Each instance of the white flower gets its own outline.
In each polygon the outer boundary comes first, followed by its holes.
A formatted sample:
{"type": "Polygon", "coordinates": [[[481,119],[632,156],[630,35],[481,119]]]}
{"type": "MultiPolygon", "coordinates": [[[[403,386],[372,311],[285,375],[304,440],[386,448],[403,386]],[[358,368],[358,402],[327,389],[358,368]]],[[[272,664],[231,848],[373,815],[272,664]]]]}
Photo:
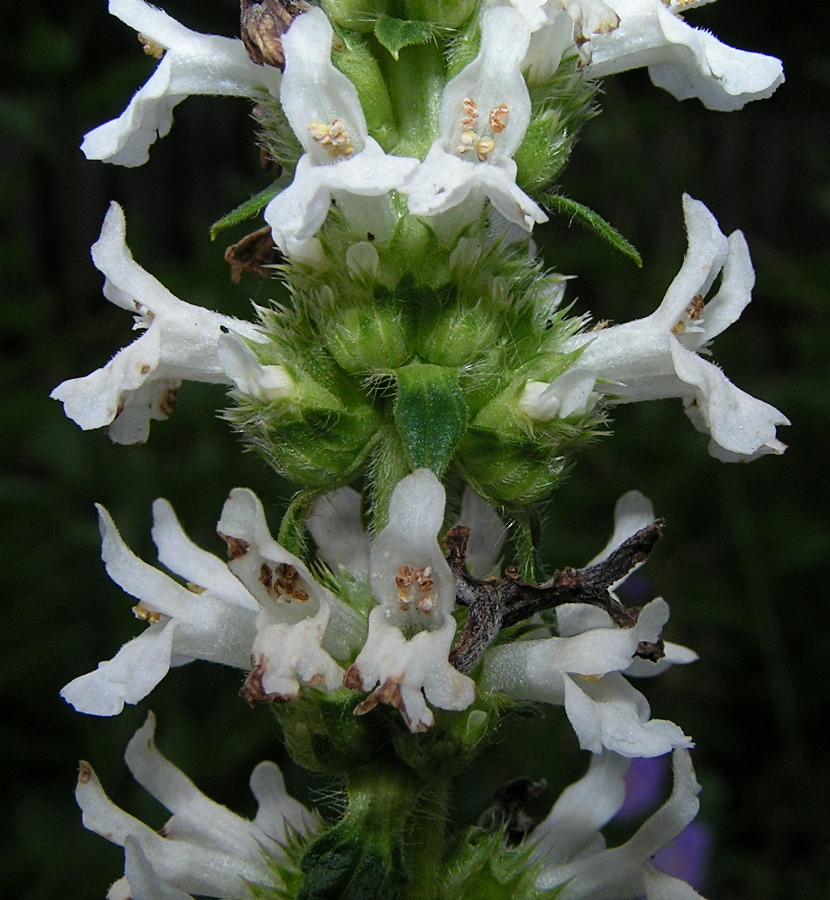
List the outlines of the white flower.
{"type": "Polygon", "coordinates": [[[282,847],[291,830],[304,834],[319,827],[316,816],[287,794],[281,773],[274,763],[262,762],[254,769],[250,783],[259,808],[253,822],[243,818],[204,796],[180,770],[159,753],[154,742],[155,722],[152,712],[128,744],[125,759],[134,779],[173,814],[159,833],[120,809],[107,797],[91,767],[82,761],[76,794],[86,828],[125,848],[125,877],[114,883],[108,894],[109,900],[180,900],[194,895],[244,900],[250,896],[247,884],[282,887],[270,863],[287,861],[282,847]]]}
{"type": "Polygon", "coordinates": [[[584,347],[577,366],[606,382],[603,389],[618,403],[674,397],[680,398],[696,429],[710,434],[709,453],[724,461],[746,461],[767,453],[781,454],[786,447],[776,437],[776,426],[790,423],[780,411],[734,387],[719,368],[698,355],[706,352],[710,341],[737,320],[751,299],[754,274],[745,240],[739,231],[725,238],[711,213],[702,203],[685,196],[683,201],[689,244],[684,262],[657,311],[643,319],[575,336],[564,343],[565,352],[584,347]],[[723,272],[719,291],[710,301],[705,299],[719,273],[723,272]]]}
{"type": "Polygon", "coordinates": [[[302,682],[331,692],[342,684],[342,671],[326,650],[345,657],[358,648],[365,630],[357,615],[313,581],[305,566],[270,538],[259,501],[250,491],[235,489],[226,503],[218,529],[228,543],[232,559],[228,564],[197,546],[186,536],[167,501],[158,499],[153,506],[153,536],[162,564],[189,583],[187,587],[137,557],[124,542],[106,511],[99,508],[103,559],[109,576],[140,603],[133,609],[138,617],[151,622],[143,633],[123,646],[113,659],[100,663],[96,670],[74,679],[60,694],[80,712],[104,716],[119,714],[125,704],[135,704],[148,695],[172,667],[198,659],[217,662],[250,672],[249,697],[257,699],[257,692],[288,700],[297,697],[302,682]],[[309,599],[290,602],[305,593],[309,599]],[[266,585],[265,570],[271,572],[271,579],[266,585]]]}
{"type": "Polygon", "coordinates": [[[608,752],[595,756],[585,777],[565,790],[549,815],[530,835],[529,842],[537,844],[535,858],[544,860],[535,884],[540,890],[548,890],[562,886],[557,900],[630,900],[644,896],[650,900],[700,900],[699,896],[688,884],[657,870],[649,861],[660,849],[670,843],[697,816],[699,787],[687,750],[676,749],[672,757],[674,779],[673,790],[667,802],[645,822],[628,842],[608,850],[599,829],[621,808],[625,795],[623,779],[627,768],[626,762],[608,752]]]}
{"type": "Polygon", "coordinates": [[[135,704],[148,695],[173,666],[199,659],[213,661],[243,669],[249,669],[250,651],[255,635],[255,618],[258,605],[220,559],[196,546],[187,538],[167,501],[158,499],[153,506],[153,537],[163,564],[194,586],[192,590],[135,556],[122,539],[107,511],[99,507],[103,559],[109,576],[126,592],[140,601],[134,610],[137,617],[151,623],[143,633],[123,646],[113,659],[99,664],[96,670],[73,680],[61,691],[61,695],[80,712],[103,716],[116,715],[126,703],[135,704]]]}
{"type": "Polygon", "coordinates": [[[303,562],[276,543],[269,533],[261,503],[251,491],[238,488],[233,490],[225,504],[217,529],[229,546],[230,568],[257,601],[256,636],[251,651],[252,672],[243,690],[250,699],[288,701],[299,697],[301,682],[329,692],[341,687],[344,672],[330,654],[344,658],[359,646],[365,630],[359,616],[329,591],[317,583],[303,562]]]}
{"type": "Polygon", "coordinates": [[[535,223],[547,221],[547,216],[516,184],[517,166],[512,158],[521,143],[530,120],[531,107],[529,93],[520,69],[530,38],[530,30],[520,15],[513,8],[497,7],[485,12],[481,18],[482,38],[478,57],[444,86],[439,122],[439,137],[402,189],[409,197],[409,210],[418,216],[440,217],[429,222],[440,235],[448,240],[481,213],[485,195],[504,218],[529,232],[535,223]]]}
{"type": "Polygon", "coordinates": [[[273,239],[284,253],[295,256],[313,255],[313,238],[324,222],[333,197],[355,233],[365,238],[369,232],[380,242],[389,238],[397,220],[388,192],[399,187],[418,160],[387,155],[368,132],[356,88],[331,62],[332,27],[322,10],[313,8],[296,18],[282,40],[286,64],[279,97],[286,116],[305,151],[298,161],[292,184],[270,202],[265,211],[265,220],[271,226],[273,239]]]}
{"type": "Polygon", "coordinates": [[[69,380],[56,387],[50,396],[64,403],[65,413],[85,430],[108,426],[109,437],[118,444],[141,443],[148,438],[150,421],[165,419],[171,412],[179,386],[184,379],[212,383],[236,384],[243,391],[268,398],[291,392],[291,380],[281,366],[260,366],[235,335],[260,343],[265,339],[255,325],[180,301],[134,261],[126,243],[126,226],[122,208],[113,202],[105,218],[99,240],[92,246],[92,258],[97,268],[106,276],[104,295],[115,304],[135,314],[135,328],[145,333],[101,368],[84,377],[69,380]]]}
{"type": "MultiPolygon", "coordinates": [[[[582,748],[598,754],[604,748],[626,757],[649,757],[662,755],[674,748],[692,746],[690,739],[672,722],[651,719],[647,700],[622,677],[657,674],[671,664],[692,662],[697,655],[682,646],[665,644],[665,658],[656,663],[634,658],[641,642],[656,643],[669,616],[668,605],[660,598],[644,606],[633,628],[618,628],[606,611],[582,604],[566,604],[557,609],[559,637],[542,637],[543,631],[536,632],[529,639],[491,648],[485,653],[481,687],[519,700],[544,702],[563,705],[582,748]]],[[[615,511],[615,530],[610,542],[593,564],[608,555],[626,539],[654,520],[649,502],[637,492],[629,492],[618,501],[615,511]]]]}
{"type": "Polygon", "coordinates": [[[141,0],[109,0],[109,11],[141,34],[149,53],[165,53],[150,79],[135,95],[120,117],[102,125],[87,134],[81,148],[87,157],[130,167],[138,166],[147,161],[149,148],[159,136],[165,136],[171,128],[174,107],[189,95],[209,94],[255,98],[266,92],[276,95],[281,72],[274,68],[256,65],[249,59],[241,40],[197,33],[187,29],[164,12],[141,0]]]}
{"type": "Polygon", "coordinates": [[[619,24],[619,18],[612,8],[600,0],[508,0],[521,15],[533,35],[521,66],[530,85],[548,80],[556,70],[565,54],[579,53],[580,62],[583,66],[590,58],[591,37],[598,34],[606,34],[614,30],[619,24]]]}
{"type": "Polygon", "coordinates": [[[546,422],[558,418],[565,418],[574,414],[583,414],[592,408],[599,396],[595,390],[596,375],[577,365],[564,372],[551,383],[529,381],[519,399],[519,407],[526,415],[537,421],[546,422]]]}
{"type": "Polygon", "coordinates": [[[679,14],[702,3],[691,0],[609,0],[609,4],[619,16],[621,25],[614,31],[593,36],[591,40],[591,61],[587,71],[593,77],[600,77],[647,65],[652,81],[681,100],[693,97],[699,98],[707,108],[724,111],[738,110],[750,101],[769,97],[784,80],[781,62],[771,56],[736,49],[721,43],[710,32],[690,27],[679,14]]]}
{"type": "Polygon", "coordinates": [[[368,639],[346,677],[346,686],[367,690],[380,685],[355,711],[364,714],[380,702],[399,708],[412,732],[425,731],[433,724],[433,715],[426,701],[440,709],[463,710],[474,700],[474,683],[451,666],[447,659],[457,628],[452,612],[455,602],[455,582],[437,539],[443,521],[445,492],[438,478],[429,469],[420,469],[400,481],[391,496],[388,524],[375,538],[370,551],[369,573],[372,590],[379,604],[370,612],[368,639]]]}

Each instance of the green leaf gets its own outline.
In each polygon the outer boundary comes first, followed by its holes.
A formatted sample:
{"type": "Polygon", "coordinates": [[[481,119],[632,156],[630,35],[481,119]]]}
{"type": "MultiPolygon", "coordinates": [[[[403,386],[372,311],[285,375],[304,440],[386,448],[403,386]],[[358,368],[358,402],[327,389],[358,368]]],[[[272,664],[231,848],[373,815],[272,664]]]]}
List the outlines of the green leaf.
{"type": "Polygon", "coordinates": [[[232,211],[215,222],[210,228],[210,234],[211,240],[215,240],[218,234],[227,228],[248,220],[256,215],[278,194],[283,190],[287,183],[287,178],[280,178],[271,185],[253,196],[232,211]]]}
{"type": "Polygon", "coordinates": [[[405,450],[413,469],[424,467],[430,468],[439,478],[443,475],[465,430],[467,422],[467,407],[458,384],[457,370],[434,365],[416,363],[396,370],[398,390],[394,410],[395,421],[405,450]]]}
{"type": "Polygon", "coordinates": [[[576,219],[614,247],[632,259],[638,267],[642,267],[642,259],[637,249],[609,223],[597,213],[588,207],[569,198],[556,194],[548,194],[543,197],[543,204],[549,209],[570,215],[572,220],[576,219]]]}
{"type": "Polygon", "coordinates": [[[307,874],[297,895],[298,900],[397,900],[406,879],[399,853],[390,858],[387,850],[370,843],[366,844],[348,835],[348,828],[342,823],[330,830],[312,844],[302,860],[302,869],[307,874]]]}
{"type": "Polygon", "coordinates": [[[428,22],[412,20],[403,20],[386,15],[382,15],[375,23],[374,33],[380,44],[385,47],[397,61],[400,51],[403,47],[429,43],[434,37],[433,25],[428,22]]]}

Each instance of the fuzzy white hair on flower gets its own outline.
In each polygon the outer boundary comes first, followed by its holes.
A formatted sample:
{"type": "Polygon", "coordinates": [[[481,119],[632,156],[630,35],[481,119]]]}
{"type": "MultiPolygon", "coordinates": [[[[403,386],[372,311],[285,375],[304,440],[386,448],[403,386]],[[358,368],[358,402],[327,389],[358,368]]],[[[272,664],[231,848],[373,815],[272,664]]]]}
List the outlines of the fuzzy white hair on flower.
{"type": "Polygon", "coordinates": [[[128,704],[136,704],[151,692],[173,666],[199,659],[217,662],[245,670],[249,668],[258,604],[220,559],[195,545],[186,535],[167,500],[157,500],[153,507],[153,538],[163,564],[193,587],[189,588],[137,557],[124,542],[106,510],[99,508],[103,560],[108,574],[124,591],[139,601],[134,610],[137,617],[150,623],[144,632],[123,646],[112,660],[100,663],[96,669],[75,679],[63,688],[60,695],[80,712],[102,716],[116,715],[128,704]]]}
{"type": "Polygon", "coordinates": [[[355,233],[363,237],[370,233],[380,242],[389,238],[397,220],[388,193],[400,186],[419,161],[415,159],[387,155],[369,134],[356,88],[331,62],[332,28],[322,9],[313,8],[296,18],[282,40],[286,68],[280,90],[280,100],[286,116],[305,152],[298,161],[292,183],[268,204],[264,216],[271,228],[274,241],[285,254],[302,257],[314,254],[314,237],[324,222],[333,198],[355,233]]]}
{"type": "Polygon", "coordinates": [[[661,849],[669,844],[692,822],[698,811],[700,786],[696,780],[689,753],[682,749],[675,749],[672,759],[674,781],[672,792],[667,802],[643,824],[630,840],[618,847],[607,849],[600,830],[622,806],[625,794],[623,779],[627,768],[626,763],[608,752],[593,757],[587,775],[564,791],[549,815],[529,836],[528,843],[535,846],[534,856],[541,864],[536,881],[537,889],[548,890],[560,887],[559,900],[632,900],[641,896],[651,900],[701,900],[700,896],[685,882],[657,870],[649,860],[661,849]]]}
{"type": "Polygon", "coordinates": [[[152,712],[127,746],[125,760],[136,781],[173,814],[164,827],[158,832],[120,809],[108,798],[92,768],[82,761],[76,794],[86,828],[125,848],[125,876],[110,888],[108,900],[183,900],[194,895],[241,900],[250,896],[248,884],[276,888],[282,887],[272,864],[288,862],[282,847],[290,831],[304,835],[320,827],[316,816],[287,794],[281,772],[275,764],[263,761],[254,770],[249,784],[259,807],[253,822],[241,817],[203,795],[183,772],[166,759],[154,745],[155,721],[152,712]]]}
{"type": "Polygon", "coordinates": [[[370,583],[378,604],[369,615],[369,633],[365,644],[346,677],[346,686],[367,691],[380,684],[355,710],[360,714],[368,712],[379,703],[388,703],[400,710],[411,731],[423,732],[433,724],[434,717],[427,703],[443,709],[458,710],[467,708],[474,699],[474,682],[451,666],[447,658],[457,629],[452,613],[455,602],[455,582],[437,539],[442,526],[446,496],[440,480],[429,469],[420,469],[398,482],[390,500],[388,524],[374,539],[370,552],[370,583]]]}
{"type": "MultiPolygon", "coordinates": [[[[634,658],[641,643],[657,643],[669,616],[669,607],[660,597],[645,605],[631,628],[618,628],[606,611],[583,604],[566,604],[557,609],[559,637],[543,637],[544,630],[525,640],[490,648],[485,652],[482,688],[520,700],[563,705],[582,748],[598,754],[605,748],[625,757],[657,757],[675,748],[692,746],[691,741],[674,722],[651,719],[647,700],[627,682],[623,675],[655,675],[671,664],[693,662],[697,655],[682,646],[666,644],[664,659],[654,664],[634,658]],[[646,667],[634,665],[642,661],[646,667]]],[[[614,534],[605,549],[591,564],[607,557],[628,538],[654,520],[650,503],[638,492],[630,492],[617,501],[614,534]]]]}
{"type": "Polygon", "coordinates": [[[727,379],[720,368],[702,358],[710,341],[736,321],[750,301],[754,274],[745,238],[737,230],[726,239],[706,206],[684,194],[683,205],[689,244],[684,262],[658,309],[646,318],[569,338],[564,345],[566,351],[583,348],[578,363],[580,369],[594,374],[612,400],[621,403],[676,397],[682,400],[686,412],[697,429],[710,435],[709,453],[724,461],[747,461],[768,453],[781,454],[786,447],[776,438],[776,426],[790,423],[780,411],[740,390],[727,379]],[[709,300],[705,300],[718,275],[722,275],[719,291],[709,300]]]}
{"type": "Polygon", "coordinates": [[[248,56],[241,40],[193,32],[159,9],[141,0],[109,0],[109,12],[138,32],[149,55],[163,55],[152,76],[136,94],[121,116],[94,129],[85,136],[81,149],[88,158],[131,167],[139,166],[147,161],[151,144],[171,130],[174,107],[189,95],[217,95],[246,97],[256,99],[266,92],[276,95],[281,77],[278,69],[254,64],[248,56]]]}
{"type": "Polygon", "coordinates": [[[647,65],[652,82],[681,100],[696,97],[708,108],[721,111],[737,110],[752,100],[768,98],[784,80],[781,61],[763,54],[739,50],[723,44],[707,31],[690,27],[679,14],[703,3],[686,0],[609,0],[609,4],[620,17],[620,26],[611,33],[595,35],[591,41],[591,61],[587,71],[593,77],[602,77],[647,65]]]}
{"type": "Polygon", "coordinates": [[[242,692],[251,700],[292,700],[298,698],[302,683],[330,693],[342,685],[343,671],[332,656],[346,657],[361,644],[364,628],[359,616],[329,591],[318,584],[302,561],[275,542],[270,535],[261,502],[250,490],[238,488],[233,490],[225,504],[217,529],[228,545],[230,559],[228,566],[256,599],[259,609],[256,619],[256,636],[250,652],[252,671],[242,692]]]}
{"type": "Polygon", "coordinates": [[[415,215],[429,217],[434,230],[445,238],[454,237],[460,229],[478,216],[486,196],[504,218],[529,232],[534,224],[546,221],[547,217],[540,207],[516,185],[517,167],[512,157],[521,143],[530,120],[531,106],[528,90],[520,69],[530,38],[530,30],[518,12],[508,6],[486,10],[481,19],[482,37],[478,56],[444,87],[439,118],[439,135],[427,155],[402,188],[409,197],[409,209],[415,215]]]}
{"type": "Polygon", "coordinates": [[[151,420],[163,420],[170,414],[182,380],[234,385],[259,397],[273,397],[277,392],[290,393],[293,384],[281,366],[260,366],[247,348],[237,349],[233,341],[242,337],[256,343],[265,340],[255,325],[186,303],[176,297],[134,260],[126,243],[126,224],[122,208],[113,202],[105,218],[99,240],[92,246],[92,258],[97,268],[105,275],[104,296],[113,303],[135,314],[135,329],[144,332],[138,339],[115,355],[109,363],[88,375],[63,382],[50,395],[64,404],[65,414],[85,430],[107,427],[110,438],[118,444],[132,444],[147,441],[151,420]]]}

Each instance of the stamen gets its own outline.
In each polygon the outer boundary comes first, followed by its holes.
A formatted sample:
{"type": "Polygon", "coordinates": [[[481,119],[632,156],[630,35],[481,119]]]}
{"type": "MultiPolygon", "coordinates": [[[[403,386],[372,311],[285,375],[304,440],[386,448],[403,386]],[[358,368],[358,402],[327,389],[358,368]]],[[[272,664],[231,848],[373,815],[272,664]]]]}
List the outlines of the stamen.
{"type": "Polygon", "coordinates": [[[161,618],[161,614],[146,607],[143,603],[138,603],[132,610],[135,617],[140,620],[147,621],[151,624],[157,623],[161,618]]]}
{"type": "Polygon", "coordinates": [[[145,54],[159,60],[163,57],[167,49],[163,46],[139,33],[137,36],[139,41],[142,45],[145,54]]]}
{"type": "Polygon", "coordinates": [[[479,114],[477,104],[470,98],[465,98],[462,103],[462,107],[465,114],[461,121],[462,127],[466,130],[474,129],[478,121],[479,114]]]}
{"type": "Polygon", "coordinates": [[[472,130],[466,130],[461,133],[459,144],[456,149],[456,153],[463,154],[469,152],[475,147],[477,136],[472,130]]]}
{"type": "Polygon", "coordinates": [[[408,564],[404,564],[398,569],[398,574],[395,578],[395,583],[398,590],[398,603],[401,610],[405,612],[410,609],[413,601],[413,586],[421,596],[417,600],[418,611],[429,615],[435,607],[435,598],[431,593],[435,586],[432,567],[428,566],[417,569],[408,564]]]}
{"type": "Polygon", "coordinates": [[[500,104],[490,110],[488,121],[489,126],[492,131],[497,134],[503,132],[506,128],[509,111],[508,105],[500,104]]]}
{"type": "Polygon", "coordinates": [[[259,580],[277,602],[290,603],[292,599],[305,603],[309,598],[309,594],[302,587],[303,582],[297,570],[289,564],[278,564],[273,571],[267,563],[263,562],[260,568],[259,580]]]}
{"type": "Polygon", "coordinates": [[[311,138],[328,150],[329,154],[334,157],[340,156],[349,157],[354,153],[354,149],[342,118],[335,118],[330,125],[317,121],[310,122],[307,127],[311,138]]]}
{"type": "Polygon", "coordinates": [[[671,329],[672,333],[677,336],[683,333],[689,323],[699,320],[702,316],[705,308],[705,302],[703,296],[698,293],[692,300],[685,311],[685,318],[679,320],[671,329]]]}
{"type": "Polygon", "coordinates": [[[491,137],[483,137],[478,142],[476,146],[476,155],[479,162],[485,162],[494,149],[495,147],[495,143],[491,137]]]}

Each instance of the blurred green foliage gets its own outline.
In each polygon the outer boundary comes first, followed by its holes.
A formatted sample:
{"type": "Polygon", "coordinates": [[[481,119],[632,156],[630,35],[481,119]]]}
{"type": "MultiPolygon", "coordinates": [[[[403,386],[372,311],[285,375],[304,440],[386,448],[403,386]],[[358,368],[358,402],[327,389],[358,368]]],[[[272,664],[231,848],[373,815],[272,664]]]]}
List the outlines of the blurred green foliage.
{"type": "MultiPolygon", "coordinates": [[[[792,418],[785,457],[726,467],[710,458],[676,402],[645,404],[619,410],[615,435],[589,451],[548,509],[547,567],[584,563],[606,542],[615,497],[635,487],[647,494],[669,526],[644,576],[673,606],[668,638],[695,647],[702,660],[643,686],[657,716],[672,718],[697,739],[696,764],[704,786],[702,818],[715,833],[715,852],[706,894],[712,900],[820,900],[830,895],[830,763],[826,748],[830,638],[825,582],[830,545],[827,480],[830,290],[828,223],[830,212],[830,53],[821,39],[830,24],[826,5],[813,0],[788,11],[772,0],[723,0],[688,16],[730,44],[783,57],[789,80],[772,99],[727,116],[673,100],[637,72],[606,82],[602,116],[588,125],[563,179],[564,191],[613,223],[643,253],[643,270],[561,217],[539,235],[548,264],[580,278],[569,290],[577,309],[620,322],[652,311],[678,268],[685,248],[679,198],[684,190],[708,203],[725,230],[744,228],[759,274],[754,300],[741,322],[716,341],[715,357],[740,387],[778,406],[792,418]]],[[[262,495],[274,526],[292,490],[241,448],[213,412],[224,403],[221,389],[187,384],[171,421],[154,424],[147,446],[117,448],[102,433],[82,434],[46,396],[59,381],[91,371],[130,339],[128,316],[106,303],[88,253],[110,198],[126,206],[130,244],[138,260],[183,299],[240,316],[276,293],[275,285],[252,280],[231,286],[219,246],[208,241],[208,225],[264,184],[244,102],[193,98],[178,108],[175,128],[138,171],[85,162],[77,147],[84,132],[118,113],[153,68],[128,28],[105,14],[105,2],[43,3],[3,8],[0,101],[0,172],[3,407],[0,415],[1,493],[7,530],[3,622],[8,641],[0,662],[4,709],[0,742],[6,775],[0,893],[23,900],[100,898],[122,870],[121,851],[82,829],[71,795],[78,757],[88,758],[119,805],[161,826],[165,813],[132,783],[120,758],[127,740],[151,707],[160,717],[160,746],[206,793],[246,814],[254,810],[244,782],[259,758],[286,760],[267,709],[249,709],[236,695],[240,674],[201,662],[174,671],[146,702],[111,720],[78,716],[58,698],[59,686],[103,660],[136,631],[129,600],[104,575],[92,503],[105,502],[132,548],[151,561],[150,502],[159,495],[171,499],[192,537],[221,554],[213,526],[229,488],[245,484],[262,495]]],[[[549,800],[585,766],[560,709],[520,720],[459,786],[458,818],[473,820],[502,782],[521,774],[549,779],[549,800]]],[[[192,28],[232,35],[236,24],[235,0],[176,0],[165,7],[192,28]]],[[[286,764],[290,789],[312,803],[328,789],[286,764]]]]}

